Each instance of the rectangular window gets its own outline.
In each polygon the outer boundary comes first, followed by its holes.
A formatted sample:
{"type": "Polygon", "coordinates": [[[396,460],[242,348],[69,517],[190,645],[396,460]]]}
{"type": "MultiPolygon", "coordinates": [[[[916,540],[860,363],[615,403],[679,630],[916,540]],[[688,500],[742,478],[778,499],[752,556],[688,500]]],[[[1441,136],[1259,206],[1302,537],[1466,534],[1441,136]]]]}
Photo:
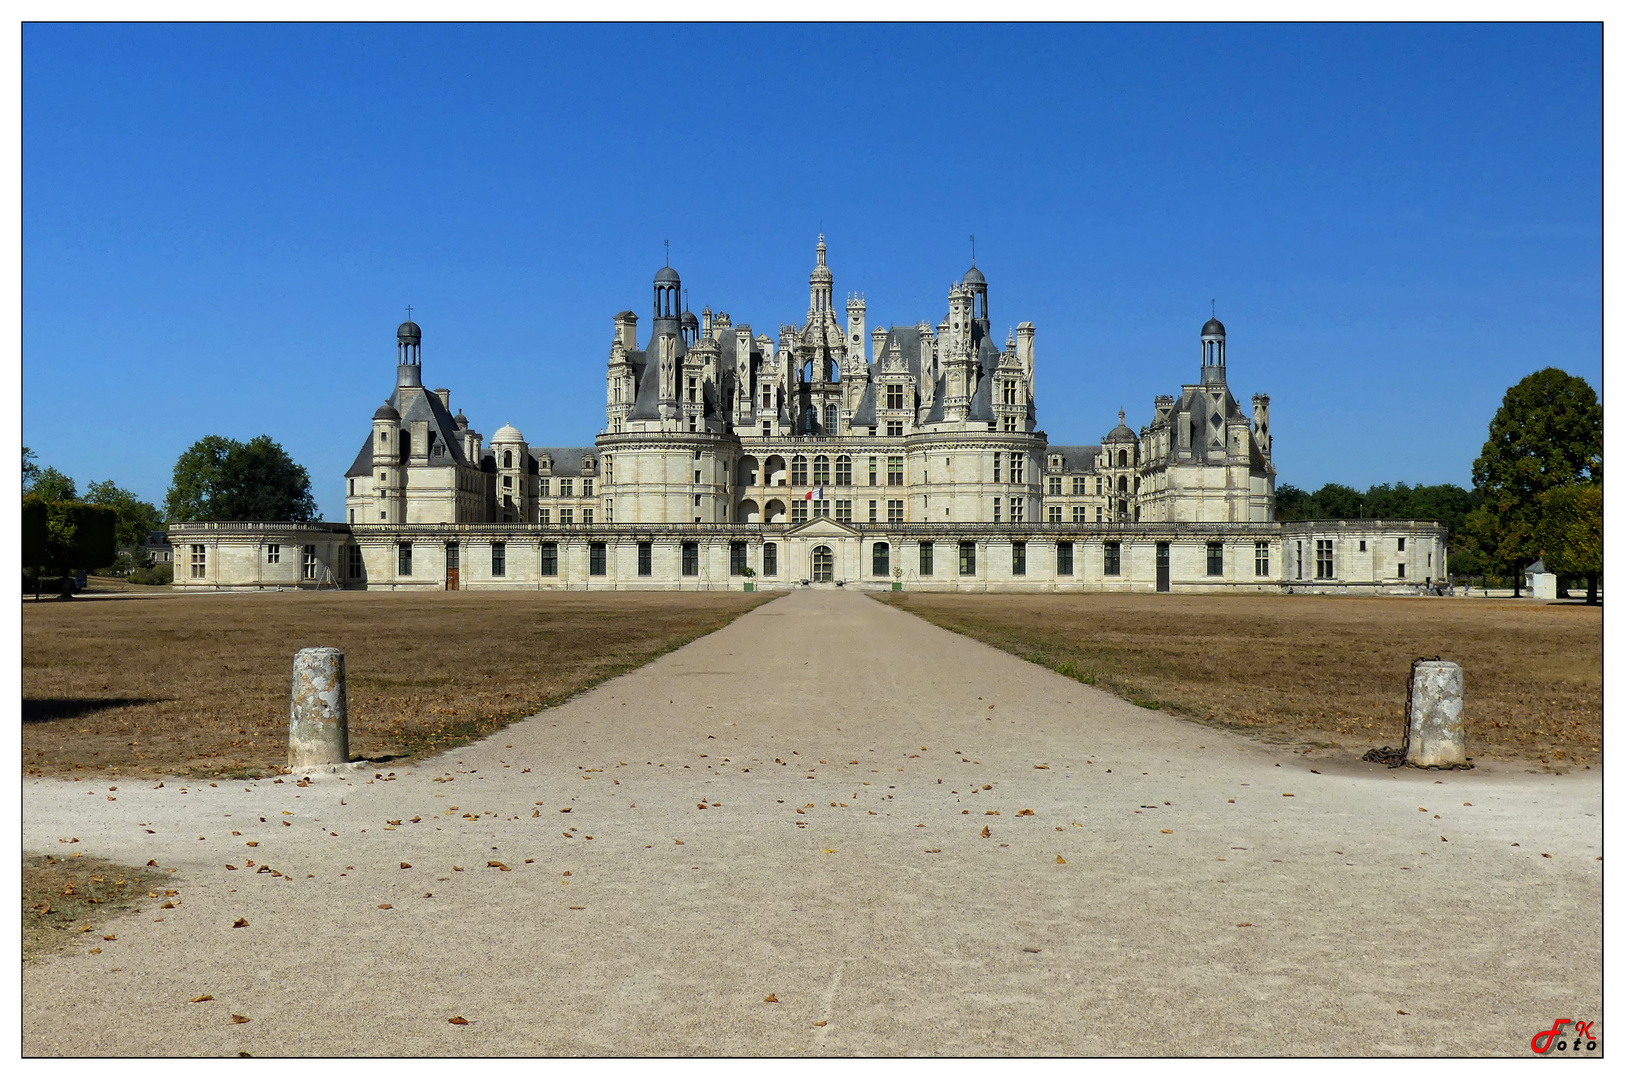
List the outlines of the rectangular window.
{"type": "Polygon", "coordinates": [[[1072,576],[1074,572],[1073,564],[1074,556],[1074,546],[1072,542],[1065,541],[1057,543],[1056,554],[1056,572],[1058,576],[1072,576]]]}
{"type": "Polygon", "coordinates": [[[607,570],[607,542],[590,542],[589,547],[589,576],[606,576],[607,570]]]}
{"type": "Polygon", "coordinates": [[[1024,522],[1025,516],[1025,508],[1026,500],[1023,498],[1011,497],[1010,502],[1010,519],[1012,524],[1019,524],[1024,522]]]}
{"type": "Polygon", "coordinates": [[[904,409],[904,399],[903,388],[902,384],[891,383],[886,386],[886,409],[904,409]]]}
{"type": "Polygon", "coordinates": [[[306,579],[314,579],[317,575],[317,565],[316,550],[314,545],[304,545],[303,554],[302,577],[306,579]]]}
{"type": "Polygon", "coordinates": [[[702,475],[700,470],[695,470],[693,474],[693,484],[698,485],[702,482],[701,477],[702,475]]]}
{"type": "Polygon", "coordinates": [[[775,542],[768,542],[763,545],[762,559],[763,565],[762,572],[763,576],[772,577],[776,576],[778,571],[777,546],[775,542]]]}
{"type": "Polygon", "coordinates": [[[1103,520],[1103,508],[1099,506],[1095,506],[1095,522],[1100,524],[1103,520]]]}
{"type": "Polygon", "coordinates": [[[850,457],[843,455],[836,458],[835,473],[835,482],[837,486],[852,486],[852,465],[850,457]]]}
{"type": "Polygon", "coordinates": [[[398,544],[398,576],[411,576],[413,572],[412,565],[412,545],[409,541],[398,544]]]}
{"type": "Polygon", "coordinates": [[[681,572],[683,576],[697,576],[699,572],[699,555],[697,542],[683,542],[681,549],[681,572]]]}
{"type": "Polygon", "coordinates": [[[539,553],[539,575],[544,576],[558,576],[558,543],[550,541],[541,543],[539,553]]]}
{"type": "Polygon", "coordinates": [[[506,570],[506,547],[505,542],[491,542],[491,577],[504,577],[506,570]]]}
{"type": "Polygon", "coordinates": [[[899,420],[888,420],[886,423],[886,435],[889,437],[901,437],[904,435],[903,422],[899,420]]]}
{"type": "Polygon", "coordinates": [[[1081,476],[1074,476],[1072,479],[1072,495],[1077,496],[1081,496],[1086,494],[1085,485],[1085,477],[1081,476]]]}
{"type": "Polygon", "coordinates": [[[605,519],[606,523],[612,524],[614,520],[613,515],[613,500],[606,499],[604,503],[605,515],[605,519]]]}
{"type": "Polygon", "coordinates": [[[1071,519],[1073,523],[1081,524],[1086,522],[1086,507],[1079,505],[1073,505],[1071,519]]]}
{"type": "Polygon", "coordinates": [[[1397,577],[1402,579],[1406,577],[1406,563],[1397,563],[1397,577]]]}
{"type": "Polygon", "coordinates": [[[994,452],[993,457],[993,476],[992,478],[994,482],[1001,482],[1002,478],[1002,464],[1003,454],[999,452],[994,452]]]}
{"type": "Polygon", "coordinates": [[[878,523],[878,500],[868,500],[868,519],[869,523],[878,523]]]}
{"type": "Polygon", "coordinates": [[[878,457],[871,455],[868,459],[868,464],[869,478],[868,482],[869,486],[877,486],[878,482],[877,477],[877,469],[878,457]]]}
{"type": "Polygon", "coordinates": [[[551,483],[550,479],[545,477],[538,480],[538,497],[551,497],[550,491],[551,483]]]}
{"type": "Polygon", "coordinates": [[[992,501],[992,521],[997,523],[1002,521],[1001,510],[1001,506],[1002,500],[998,497],[994,497],[992,501]]]}
{"type": "Polygon", "coordinates": [[[266,560],[267,564],[279,564],[280,560],[280,544],[268,544],[266,550],[266,560]]]}
{"type": "Polygon", "coordinates": [[[1020,484],[1024,482],[1024,468],[1025,458],[1023,454],[1014,453],[1010,454],[1010,482],[1014,484],[1020,484]]]}
{"type": "Polygon", "coordinates": [[[191,553],[191,577],[196,578],[201,578],[205,576],[206,561],[205,546],[201,544],[190,545],[191,553]]]}
{"type": "Polygon", "coordinates": [[[1023,577],[1026,573],[1026,543],[1021,541],[1012,542],[1012,575],[1023,577]]]}
{"type": "Polygon", "coordinates": [[[1099,476],[1095,476],[1094,493],[1097,497],[1103,494],[1103,478],[1099,476]]]}
{"type": "Polygon", "coordinates": [[[573,482],[572,478],[559,478],[559,497],[573,497],[573,482]]]}
{"type": "Polygon", "coordinates": [[[960,541],[959,546],[959,575],[964,576],[974,576],[976,572],[976,545],[974,541],[960,541]]]}
{"type": "Polygon", "coordinates": [[[1406,539],[1402,537],[1397,540],[1397,550],[1403,553],[1406,549],[1406,539]]]}
{"type": "Polygon", "coordinates": [[[793,486],[801,486],[806,484],[808,480],[808,463],[806,457],[798,455],[791,460],[791,482],[793,486]]]}
{"type": "Polygon", "coordinates": [[[1107,541],[1104,545],[1104,552],[1103,573],[1107,576],[1121,576],[1121,544],[1117,541],[1107,541]]]}
{"type": "Polygon", "coordinates": [[[808,519],[808,503],[804,500],[798,499],[792,502],[791,511],[791,520],[793,524],[798,523],[805,523],[808,519]]]}
{"type": "Polygon", "coordinates": [[[581,512],[581,523],[585,525],[592,525],[594,522],[594,512],[593,508],[583,508],[581,512]]]}
{"type": "Polygon", "coordinates": [[[349,572],[348,577],[355,580],[363,579],[365,575],[365,567],[360,546],[351,544],[348,549],[349,572]]]}
{"type": "Polygon", "coordinates": [[[1003,430],[1008,433],[1013,433],[1017,431],[1016,417],[1013,415],[1005,415],[1003,418],[1003,430]]]}
{"type": "Polygon", "coordinates": [[[1058,505],[1051,505],[1047,507],[1048,522],[1057,524],[1062,522],[1062,507],[1058,505]]]}
{"type": "Polygon", "coordinates": [[[879,577],[885,577],[890,576],[889,544],[882,542],[873,545],[872,552],[872,576],[879,577]]]}
{"type": "Polygon", "coordinates": [[[506,489],[512,488],[512,476],[502,476],[502,487],[506,489]]]}
{"type": "Polygon", "coordinates": [[[852,523],[852,501],[849,499],[838,499],[836,502],[836,521],[844,523],[852,523]]]}
{"type": "Polygon", "coordinates": [[[638,554],[637,575],[645,577],[652,576],[652,542],[638,542],[638,554]]]}
{"type": "Polygon", "coordinates": [[[761,421],[761,436],[764,438],[771,438],[771,422],[766,420],[761,421]]]}
{"type": "Polygon", "coordinates": [[[930,541],[922,541],[919,545],[919,575],[923,577],[934,576],[934,543],[930,541]]]}
{"type": "Polygon", "coordinates": [[[827,518],[829,515],[830,500],[824,499],[817,499],[813,501],[813,513],[815,517],[827,518]]]}
{"type": "Polygon", "coordinates": [[[887,486],[901,486],[904,482],[904,458],[900,456],[888,456],[887,461],[887,486]]]}
{"type": "Polygon", "coordinates": [[[904,520],[904,505],[903,500],[888,500],[887,505],[887,522],[890,524],[902,524],[904,520]]]}
{"type": "Polygon", "coordinates": [[[589,478],[583,478],[581,486],[581,495],[585,498],[589,498],[593,496],[593,480],[589,478]]]}
{"type": "Polygon", "coordinates": [[[1320,579],[1330,579],[1334,576],[1333,543],[1330,539],[1315,540],[1316,550],[1316,565],[1315,578],[1320,579]]]}
{"type": "Polygon", "coordinates": [[[1260,541],[1255,543],[1255,577],[1267,577],[1270,573],[1270,546],[1268,542],[1260,541]]]}
{"type": "Polygon", "coordinates": [[[730,543],[730,576],[740,576],[748,566],[748,554],[746,542],[734,541],[730,543]]]}
{"type": "Polygon", "coordinates": [[[1048,479],[1048,494],[1052,496],[1060,496],[1062,493],[1062,478],[1058,475],[1051,475],[1048,479]]]}
{"type": "Polygon", "coordinates": [[[573,514],[573,509],[569,508],[560,508],[558,512],[558,523],[561,525],[570,525],[574,523],[573,514]]]}
{"type": "Polygon", "coordinates": [[[693,506],[698,507],[701,505],[701,496],[696,493],[693,497],[693,506]]]}
{"type": "Polygon", "coordinates": [[[543,507],[538,510],[538,524],[545,526],[551,524],[551,509],[543,507]]]}
{"type": "Polygon", "coordinates": [[[1208,542],[1206,546],[1207,562],[1207,576],[1222,576],[1224,572],[1223,566],[1224,558],[1224,547],[1222,542],[1208,542]]]}
{"type": "Polygon", "coordinates": [[[1363,553],[1367,551],[1366,540],[1360,540],[1358,550],[1363,553]]]}

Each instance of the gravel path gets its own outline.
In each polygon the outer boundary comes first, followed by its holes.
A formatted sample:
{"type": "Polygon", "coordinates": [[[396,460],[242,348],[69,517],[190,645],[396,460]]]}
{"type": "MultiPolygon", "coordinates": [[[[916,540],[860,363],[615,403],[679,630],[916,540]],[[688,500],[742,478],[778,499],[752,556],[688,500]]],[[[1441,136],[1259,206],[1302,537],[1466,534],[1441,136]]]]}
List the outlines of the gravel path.
{"type": "Polygon", "coordinates": [[[855,594],[817,590],[793,593],[670,655],[481,743],[419,764],[311,782],[25,782],[24,848],[173,867],[179,903],[113,921],[114,941],[25,967],[22,1048],[27,1055],[1025,1054],[1219,1055],[1528,1054],[1529,1038],[1557,1018],[1601,1018],[1601,774],[1532,775],[1510,765],[1439,774],[1304,757],[1151,713],[855,594]]]}

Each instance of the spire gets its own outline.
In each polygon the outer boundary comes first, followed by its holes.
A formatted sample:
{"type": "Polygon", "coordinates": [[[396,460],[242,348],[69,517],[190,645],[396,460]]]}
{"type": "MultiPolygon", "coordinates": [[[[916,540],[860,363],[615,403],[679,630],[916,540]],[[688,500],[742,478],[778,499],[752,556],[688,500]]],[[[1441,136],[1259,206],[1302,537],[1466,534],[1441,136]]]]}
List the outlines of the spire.
{"type": "Polygon", "coordinates": [[[826,246],[824,234],[820,232],[816,249],[817,253],[817,265],[821,267],[826,266],[826,246]]]}

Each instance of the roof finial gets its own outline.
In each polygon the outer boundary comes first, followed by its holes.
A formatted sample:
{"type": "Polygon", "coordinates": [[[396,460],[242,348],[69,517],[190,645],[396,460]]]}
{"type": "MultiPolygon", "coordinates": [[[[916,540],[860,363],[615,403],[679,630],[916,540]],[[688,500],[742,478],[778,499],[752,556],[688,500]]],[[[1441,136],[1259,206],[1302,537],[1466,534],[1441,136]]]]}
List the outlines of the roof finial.
{"type": "Polygon", "coordinates": [[[1216,318],[1216,299],[1212,299],[1210,302],[1210,317],[1216,318]]]}
{"type": "Polygon", "coordinates": [[[970,234],[970,240],[972,256],[972,266],[975,267],[975,239],[974,234],[970,234]]]}
{"type": "Polygon", "coordinates": [[[1119,414],[1119,423],[1120,425],[1124,424],[1126,413],[1124,409],[1120,405],[1119,414]]]}
{"type": "Polygon", "coordinates": [[[411,321],[412,306],[410,304],[406,306],[406,310],[408,317],[408,321],[411,321]]]}
{"type": "Polygon", "coordinates": [[[669,258],[669,238],[663,241],[665,248],[665,264],[667,268],[670,265],[669,258]]]}

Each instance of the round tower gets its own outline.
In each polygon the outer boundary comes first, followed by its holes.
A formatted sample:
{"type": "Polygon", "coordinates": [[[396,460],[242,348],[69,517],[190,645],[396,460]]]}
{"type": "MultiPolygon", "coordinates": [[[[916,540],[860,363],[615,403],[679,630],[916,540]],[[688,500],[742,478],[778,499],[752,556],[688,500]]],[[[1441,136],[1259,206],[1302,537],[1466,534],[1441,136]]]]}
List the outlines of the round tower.
{"type": "Polygon", "coordinates": [[[826,263],[826,247],[824,235],[820,232],[816,250],[816,264],[809,278],[810,290],[809,318],[812,313],[832,312],[833,276],[826,263]]]}
{"type": "Polygon", "coordinates": [[[403,520],[401,510],[405,479],[405,465],[400,444],[400,413],[386,401],[375,413],[373,419],[373,477],[376,505],[374,512],[366,519],[369,523],[398,524],[403,520]]]}
{"type": "Polygon", "coordinates": [[[398,372],[397,387],[421,387],[421,329],[417,324],[409,319],[399,326],[397,332],[397,364],[398,372]]]}
{"type": "Polygon", "coordinates": [[[1226,384],[1225,369],[1225,347],[1226,335],[1225,326],[1213,316],[1203,326],[1201,332],[1202,367],[1201,366],[1202,384],[1206,386],[1222,386],[1226,384]]]}

